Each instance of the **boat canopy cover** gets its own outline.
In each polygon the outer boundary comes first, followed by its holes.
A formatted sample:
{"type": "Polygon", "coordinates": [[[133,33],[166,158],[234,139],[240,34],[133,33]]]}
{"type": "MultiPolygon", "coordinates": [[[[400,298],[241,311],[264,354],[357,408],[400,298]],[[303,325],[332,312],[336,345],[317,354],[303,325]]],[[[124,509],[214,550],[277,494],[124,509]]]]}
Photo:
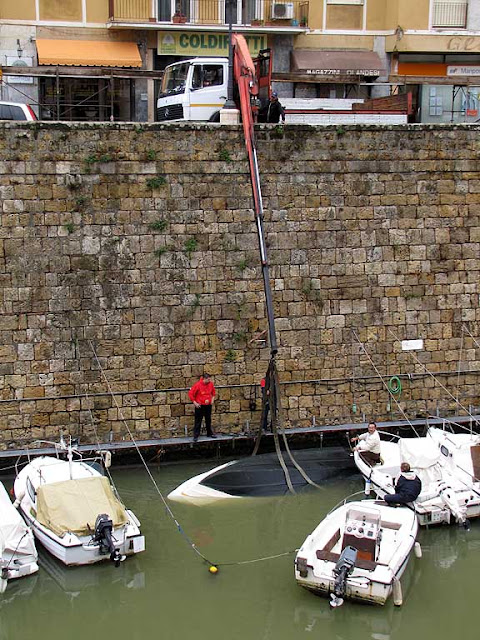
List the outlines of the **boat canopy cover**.
{"type": "Polygon", "coordinates": [[[99,514],[108,514],[115,528],[124,524],[128,521],[125,508],[115,496],[108,479],[102,476],[76,479],[42,485],[37,489],[37,520],[43,525],[61,537],[65,532],[70,532],[80,535],[86,535],[94,532],[96,519],[99,514]]]}
{"type": "Polygon", "coordinates": [[[34,544],[32,536],[25,535],[28,530],[27,526],[17,510],[14,507],[2,483],[0,481],[0,552],[7,550],[12,552],[16,550],[17,554],[27,553],[35,553],[34,544]]]}
{"type": "Polygon", "coordinates": [[[439,461],[440,451],[437,445],[433,440],[425,438],[402,438],[400,441],[400,452],[401,462],[405,462],[409,463],[412,469],[417,470],[427,469],[433,466],[439,461]]]}

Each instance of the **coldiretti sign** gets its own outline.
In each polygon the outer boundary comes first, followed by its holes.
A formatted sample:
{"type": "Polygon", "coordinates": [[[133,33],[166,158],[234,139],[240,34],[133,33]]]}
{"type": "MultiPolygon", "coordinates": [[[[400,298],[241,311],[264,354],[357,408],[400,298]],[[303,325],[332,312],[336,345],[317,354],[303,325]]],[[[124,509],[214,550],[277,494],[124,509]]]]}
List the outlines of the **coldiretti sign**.
{"type": "MultiPolygon", "coordinates": [[[[158,41],[157,46],[159,55],[205,56],[228,56],[228,33],[167,31],[158,33],[158,41]]],[[[266,48],[267,44],[267,40],[266,35],[259,35],[249,34],[244,36],[248,44],[250,52],[253,56],[257,55],[260,49],[266,48]]]]}

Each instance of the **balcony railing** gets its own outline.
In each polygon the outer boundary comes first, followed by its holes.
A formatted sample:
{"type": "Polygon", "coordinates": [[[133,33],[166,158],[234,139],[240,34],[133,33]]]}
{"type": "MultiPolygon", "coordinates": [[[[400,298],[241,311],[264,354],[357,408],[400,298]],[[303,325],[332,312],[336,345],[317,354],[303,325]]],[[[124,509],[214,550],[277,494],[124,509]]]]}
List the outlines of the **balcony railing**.
{"type": "Polygon", "coordinates": [[[448,2],[434,2],[432,27],[447,27],[466,28],[467,18],[468,1],[448,2]]]}
{"type": "MultiPolygon", "coordinates": [[[[214,25],[227,25],[229,21],[227,13],[228,3],[224,0],[158,0],[154,2],[150,0],[109,0],[109,14],[111,22],[157,22],[165,24],[214,25]]],[[[309,2],[304,0],[233,0],[233,8],[232,23],[236,25],[257,27],[262,26],[272,27],[297,26],[307,27],[308,23],[309,2]]]]}

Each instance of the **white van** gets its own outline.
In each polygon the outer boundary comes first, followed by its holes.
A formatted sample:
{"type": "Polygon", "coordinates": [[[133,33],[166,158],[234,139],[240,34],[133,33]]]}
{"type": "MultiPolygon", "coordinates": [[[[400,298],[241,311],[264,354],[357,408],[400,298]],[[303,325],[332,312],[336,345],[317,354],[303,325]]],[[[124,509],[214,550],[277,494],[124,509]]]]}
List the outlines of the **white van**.
{"type": "Polygon", "coordinates": [[[32,108],[27,104],[11,102],[0,101],[0,120],[32,121],[38,120],[32,108]]]}
{"type": "Polygon", "coordinates": [[[218,122],[221,110],[227,98],[228,68],[228,58],[196,58],[175,63],[166,67],[157,101],[157,121],[163,121],[186,120],[218,122]]]}

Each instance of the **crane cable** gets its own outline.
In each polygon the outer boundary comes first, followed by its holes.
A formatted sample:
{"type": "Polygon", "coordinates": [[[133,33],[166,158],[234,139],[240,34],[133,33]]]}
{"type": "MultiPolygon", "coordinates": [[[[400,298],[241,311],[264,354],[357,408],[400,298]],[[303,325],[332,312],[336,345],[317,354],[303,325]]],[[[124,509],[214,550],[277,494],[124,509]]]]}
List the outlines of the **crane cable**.
{"type": "Polygon", "coordinates": [[[197,556],[201,558],[205,563],[209,565],[209,571],[215,574],[219,566],[225,566],[244,565],[277,558],[292,554],[297,550],[291,550],[279,554],[242,561],[228,562],[212,562],[200,551],[185,531],[175,516],[158,486],[141,452],[133,434],[130,429],[124,417],[121,409],[114,394],[108,379],[100,362],[93,344],[90,339],[89,344],[94,356],[95,360],[107,387],[114,401],[119,417],[123,423],[130,437],[149,478],[153,485],[158,495],[162,501],[167,513],[173,520],[178,530],[197,556]]]}

